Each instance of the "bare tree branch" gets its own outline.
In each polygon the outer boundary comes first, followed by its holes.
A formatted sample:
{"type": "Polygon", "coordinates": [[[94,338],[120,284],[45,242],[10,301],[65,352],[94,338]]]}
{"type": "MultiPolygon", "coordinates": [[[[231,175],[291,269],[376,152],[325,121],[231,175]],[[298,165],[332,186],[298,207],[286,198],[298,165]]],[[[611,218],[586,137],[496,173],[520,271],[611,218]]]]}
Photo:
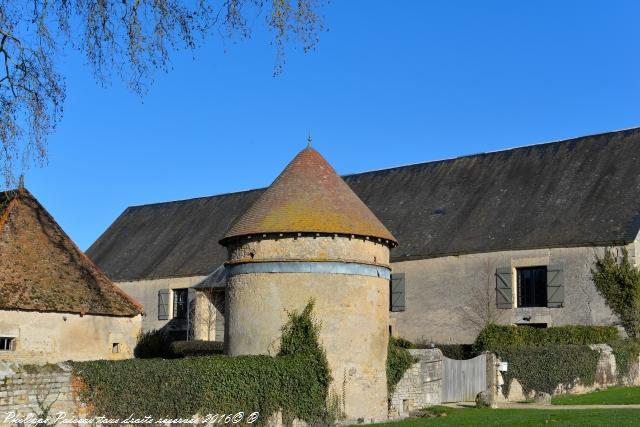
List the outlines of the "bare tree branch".
{"type": "Polygon", "coordinates": [[[14,184],[18,169],[22,172],[34,163],[46,163],[46,139],[61,119],[66,92],[65,79],[57,70],[56,58],[71,47],[85,55],[96,80],[106,86],[114,76],[125,82],[132,91],[142,96],[153,82],[156,71],[169,71],[171,55],[179,49],[195,50],[216,27],[222,38],[251,37],[249,16],[259,16],[263,9],[269,9],[264,23],[273,33],[276,56],[274,75],[282,71],[286,41],[294,35],[306,53],[317,44],[322,25],[316,11],[323,0],[122,0],[34,0],[30,2],[0,0],[0,53],[4,63],[4,75],[0,77],[0,161],[5,187],[14,184]]]}
{"type": "Polygon", "coordinates": [[[463,320],[478,332],[489,324],[500,323],[504,320],[505,310],[498,309],[496,302],[495,279],[495,270],[488,259],[484,263],[482,272],[478,278],[479,282],[479,286],[475,287],[469,298],[467,305],[462,308],[460,313],[463,320]]]}

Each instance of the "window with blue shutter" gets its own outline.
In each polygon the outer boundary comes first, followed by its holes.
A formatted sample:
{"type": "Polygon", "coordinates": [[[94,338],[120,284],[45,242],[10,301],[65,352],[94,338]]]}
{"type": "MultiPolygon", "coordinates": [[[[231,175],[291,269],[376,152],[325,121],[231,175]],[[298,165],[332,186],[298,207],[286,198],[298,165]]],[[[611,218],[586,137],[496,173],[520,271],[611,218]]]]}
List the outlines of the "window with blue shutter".
{"type": "Polygon", "coordinates": [[[168,320],[169,316],[169,289],[162,289],[158,291],[158,320],[168,320]]]}
{"type": "Polygon", "coordinates": [[[498,309],[508,309],[513,308],[512,276],[512,268],[509,267],[496,268],[496,304],[498,309]]]}
{"type": "Polygon", "coordinates": [[[551,265],[547,267],[547,307],[552,308],[560,308],[564,307],[564,272],[560,266],[551,265]]]}
{"type": "Polygon", "coordinates": [[[405,311],[405,273],[395,273],[391,275],[390,286],[390,312],[398,312],[405,311]]]}

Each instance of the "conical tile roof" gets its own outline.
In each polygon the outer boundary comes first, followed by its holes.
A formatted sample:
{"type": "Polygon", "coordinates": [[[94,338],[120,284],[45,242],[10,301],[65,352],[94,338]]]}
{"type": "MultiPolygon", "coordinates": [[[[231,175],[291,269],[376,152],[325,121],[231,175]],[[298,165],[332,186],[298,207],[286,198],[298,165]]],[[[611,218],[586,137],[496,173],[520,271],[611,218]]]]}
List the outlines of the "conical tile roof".
{"type": "Polygon", "coordinates": [[[317,151],[308,146],[297,155],[264,193],[256,201],[249,209],[234,222],[221,241],[223,245],[230,239],[242,236],[275,233],[309,232],[354,235],[383,239],[390,245],[396,245],[396,239],[317,151]]]}

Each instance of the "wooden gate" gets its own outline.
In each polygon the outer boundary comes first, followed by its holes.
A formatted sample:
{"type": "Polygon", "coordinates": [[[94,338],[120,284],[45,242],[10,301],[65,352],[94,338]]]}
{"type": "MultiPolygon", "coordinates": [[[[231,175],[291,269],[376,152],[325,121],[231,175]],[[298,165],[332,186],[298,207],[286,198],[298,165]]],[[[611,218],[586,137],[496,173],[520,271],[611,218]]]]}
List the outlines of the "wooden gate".
{"type": "Polygon", "coordinates": [[[443,356],[442,395],[442,402],[452,402],[475,401],[476,394],[487,389],[486,366],[486,355],[482,354],[472,359],[466,360],[453,360],[443,356]]]}

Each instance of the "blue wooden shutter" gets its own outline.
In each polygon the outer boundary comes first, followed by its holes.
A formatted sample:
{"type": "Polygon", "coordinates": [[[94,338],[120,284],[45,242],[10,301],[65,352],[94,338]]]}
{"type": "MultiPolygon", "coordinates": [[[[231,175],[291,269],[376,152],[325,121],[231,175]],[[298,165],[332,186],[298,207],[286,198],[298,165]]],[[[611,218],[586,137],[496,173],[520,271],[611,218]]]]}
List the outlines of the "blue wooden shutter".
{"type": "Polygon", "coordinates": [[[390,286],[390,312],[398,312],[405,311],[405,273],[396,273],[391,275],[390,286]]]}
{"type": "Polygon", "coordinates": [[[559,308],[564,307],[564,272],[560,266],[547,266],[547,307],[552,308],[559,308]]]}
{"type": "Polygon", "coordinates": [[[169,311],[169,289],[162,289],[158,291],[158,320],[168,320],[169,316],[168,309],[169,311]]]}
{"type": "Polygon", "coordinates": [[[513,308],[512,275],[512,271],[511,267],[496,268],[496,302],[497,308],[504,309],[508,309],[513,308]]]}

